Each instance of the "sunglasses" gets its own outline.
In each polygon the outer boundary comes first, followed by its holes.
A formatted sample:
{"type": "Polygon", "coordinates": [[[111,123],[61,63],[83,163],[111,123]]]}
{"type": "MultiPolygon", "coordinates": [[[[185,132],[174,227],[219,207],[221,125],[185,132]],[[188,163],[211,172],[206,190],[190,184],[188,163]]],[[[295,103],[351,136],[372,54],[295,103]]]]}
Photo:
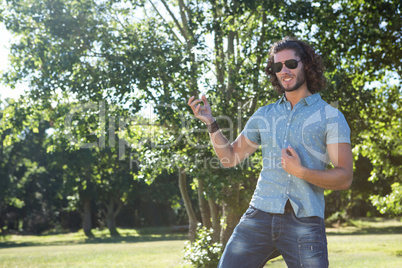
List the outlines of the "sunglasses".
{"type": "MultiPolygon", "coordinates": [[[[299,62],[303,59],[298,60],[298,61],[294,59],[289,59],[291,60],[286,60],[284,63],[287,68],[292,69],[296,69],[298,66],[298,62],[299,62]]],[[[272,70],[276,73],[280,72],[281,71],[283,67],[283,63],[281,62],[277,62],[272,65],[272,70]]]]}

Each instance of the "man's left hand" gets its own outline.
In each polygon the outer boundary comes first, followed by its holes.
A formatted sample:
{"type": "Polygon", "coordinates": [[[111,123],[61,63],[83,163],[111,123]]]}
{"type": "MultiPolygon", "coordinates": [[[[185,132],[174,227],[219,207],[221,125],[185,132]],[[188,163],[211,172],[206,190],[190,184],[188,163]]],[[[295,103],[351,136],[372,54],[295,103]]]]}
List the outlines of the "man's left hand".
{"type": "Polygon", "coordinates": [[[286,172],[290,174],[300,178],[304,168],[301,164],[300,158],[294,149],[289,145],[286,149],[282,149],[282,155],[281,159],[282,167],[286,172]]]}

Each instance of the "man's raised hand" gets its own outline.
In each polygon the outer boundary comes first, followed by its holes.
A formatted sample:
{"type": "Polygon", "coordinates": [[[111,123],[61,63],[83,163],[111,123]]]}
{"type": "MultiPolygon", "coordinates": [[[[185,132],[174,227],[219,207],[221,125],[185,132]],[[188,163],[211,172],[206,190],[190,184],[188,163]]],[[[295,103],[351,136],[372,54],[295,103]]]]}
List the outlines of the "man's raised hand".
{"type": "Polygon", "coordinates": [[[193,96],[189,99],[188,104],[191,108],[196,118],[200,119],[202,121],[207,124],[212,124],[215,120],[215,119],[212,115],[210,104],[208,102],[205,96],[206,95],[202,95],[202,99],[193,100],[196,98],[193,96]],[[200,102],[204,102],[202,106],[200,102]]]}

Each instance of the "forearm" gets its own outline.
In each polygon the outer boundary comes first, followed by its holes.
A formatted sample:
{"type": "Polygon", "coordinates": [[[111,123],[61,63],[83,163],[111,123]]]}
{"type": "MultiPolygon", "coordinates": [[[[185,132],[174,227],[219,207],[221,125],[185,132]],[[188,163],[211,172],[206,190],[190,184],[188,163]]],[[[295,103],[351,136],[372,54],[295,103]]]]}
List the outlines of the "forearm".
{"type": "Polygon", "coordinates": [[[345,190],[350,188],[353,177],[353,157],[349,143],[341,143],[339,144],[331,144],[327,146],[329,156],[334,167],[333,169],[321,170],[310,169],[302,165],[299,157],[296,151],[289,145],[288,148],[282,149],[282,166],[285,171],[293,175],[310,183],[325,189],[338,190],[345,190]]]}
{"type": "Polygon", "coordinates": [[[228,139],[224,136],[220,130],[217,131],[208,135],[210,135],[210,139],[213,146],[216,154],[224,167],[232,167],[236,165],[237,165],[235,156],[232,144],[228,141],[228,139]]]}
{"type": "Polygon", "coordinates": [[[304,167],[294,175],[299,178],[304,180],[310,183],[325,189],[336,190],[346,190],[350,188],[352,182],[353,174],[344,168],[338,167],[332,169],[322,170],[309,169],[304,167]]]}
{"type": "Polygon", "coordinates": [[[231,167],[235,166],[239,163],[245,158],[252,154],[258,148],[258,144],[247,139],[244,135],[240,134],[236,140],[232,143],[229,142],[220,131],[215,119],[212,115],[211,108],[205,96],[203,95],[201,100],[194,100],[194,96],[189,99],[188,104],[191,108],[195,116],[207,125],[208,130],[210,133],[210,138],[216,153],[221,162],[224,167],[231,167]],[[201,106],[199,103],[203,100],[204,106],[201,106]]]}

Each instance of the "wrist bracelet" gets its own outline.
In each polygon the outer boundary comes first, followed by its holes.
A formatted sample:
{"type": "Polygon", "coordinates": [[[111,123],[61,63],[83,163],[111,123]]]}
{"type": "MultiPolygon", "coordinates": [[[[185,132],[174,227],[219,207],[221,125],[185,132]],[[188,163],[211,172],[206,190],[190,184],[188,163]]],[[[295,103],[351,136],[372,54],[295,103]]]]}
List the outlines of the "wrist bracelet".
{"type": "Polygon", "coordinates": [[[207,124],[207,126],[208,132],[212,134],[213,133],[219,130],[219,126],[216,120],[213,123],[209,124],[207,124]]]}

